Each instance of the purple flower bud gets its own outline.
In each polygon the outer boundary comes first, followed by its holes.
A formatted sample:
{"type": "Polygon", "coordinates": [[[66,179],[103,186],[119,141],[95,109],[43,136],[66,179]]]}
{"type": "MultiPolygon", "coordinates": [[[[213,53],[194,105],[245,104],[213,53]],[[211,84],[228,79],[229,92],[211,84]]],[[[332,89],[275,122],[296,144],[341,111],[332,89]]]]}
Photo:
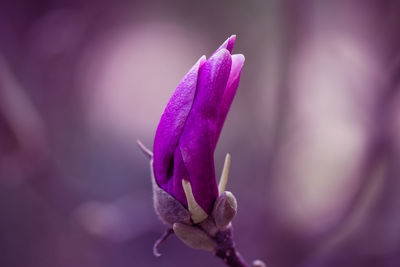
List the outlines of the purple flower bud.
{"type": "Polygon", "coordinates": [[[221,45],[208,60],[203,55],[189,71],[179,84],[171,98],[162,116],[156,132],[154,144],[154,172],[156,181],[159,186],[187,207],[187,202],[182,185],[182,178],[190,182],[195,200],[206,213],[210,214],[214,203],[218,195],[218,189],[215,176],[214,159],[214,151],[226,117],[236,92],[239,83],[241,71],[244,61],[244,56],[240,54],[231,55],[236,37],[234,34],[221,45]]]}

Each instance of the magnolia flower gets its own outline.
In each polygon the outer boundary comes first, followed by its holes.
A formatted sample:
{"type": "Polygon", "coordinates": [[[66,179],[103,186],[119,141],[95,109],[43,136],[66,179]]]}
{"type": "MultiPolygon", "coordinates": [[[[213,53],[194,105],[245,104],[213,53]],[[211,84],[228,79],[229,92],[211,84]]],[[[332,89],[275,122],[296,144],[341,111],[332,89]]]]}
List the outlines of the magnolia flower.
{"type": "Polygon", "coordinates": [[[162,116],[156,132],[154,143],[154,157],[153,165],[155,180],[159,187],[177,200],[185,207],[190,209],[196,208],[201,213],[199,221],[211,214],[215,201],[219,194],[215,175],[214,160],[214,152],[226,117],[236,92],[239,83],[241,71],[245,60],[242,54],[231,54],[237,36],[231,35],[214,53],[208,60],[203,55],[189,71],[179,84],[169,102],[162,116]],[[188,193],[195,198],[188,204],[188,193]],[[198,206],[191,208],[191,202],[198,206]]]}
{"type": "MultiPolygon", "coordinates": [[[[231,222],[237,212],[237,200],[231,192],[225,191],[230,163],[230,155],[227,154],[219,185],[217,186],[214,164],[214,152],[225,120],[238,86],[245,57],[241,54],[231,55],[236,38],[234,34],[220,46],[208,60],[203,55],[189,71],[179,84],[169,102],[162,116],[156,132],[154,143],[154,154],[139,141],[139,146],[149,157],[153,188],[153,197],[155,210],[161,220],[168,225],[168,229],[160,239],[154,244],[154,254],[159,257],[158,247],[173,233],[188,246],[193,248],[211,251],[230,266],[248,266],[237,250],[233,241],[231,222]]],[[[254,262],[253,266],[266,266],[261,262],[254,262]]]]}

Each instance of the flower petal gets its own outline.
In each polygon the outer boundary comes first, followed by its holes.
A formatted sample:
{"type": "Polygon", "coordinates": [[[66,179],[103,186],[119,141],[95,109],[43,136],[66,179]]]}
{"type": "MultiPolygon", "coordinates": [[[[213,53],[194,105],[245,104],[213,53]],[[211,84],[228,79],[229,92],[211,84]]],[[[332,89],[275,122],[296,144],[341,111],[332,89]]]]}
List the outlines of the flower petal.
{"type": "Polygon", "coordinates": [[[223,95],[220,107],[216,135],[216,143],[218,140],[228,112],[232,103],[238,87],[240,79],[241,73],[242,68],[245,60],[244,56],[241,54],[232,55],[232,65],[229,77],[226,88],[223,95]]]}
{"type": "Polygon", "coordinates": [[[213,53],[213,55],[217,53],[219,51],[224,48],[228,50],[232,55],[233,48],[236,40],[236,35],[232,35],[213,53]]]}
{"type": "Polygon", "coordinates": [[[173,173],[173,156],[180,136],[193,103],[194,97],[195,96],[199,70],[206,61],[205,56],[202,56],[181,81],[170,100],[162,116],[156,132],[154,143],[154,162],[153,164],[156,181],[161,188],[166,189],[168,181],[171,177],[173,173]]]}
{"type": "Polygon", "coordinates": [[[189,180],[189,174],[184,163],[181,152],[181,151],[178,145],[175,151],[174,156],[174,163],[173,178],[168,181],[168,185],[166,191],[180,202],[187,208],[188,207],[187,202],[186,196],[182,186],[182,179],[189,180]]]}
{"type": "Polygon", "coordinates": [[[199,205],[209,214],[211,211],[213,203],[218,195],[218,189],[215,177],[214,161],[215,139],[219,110],[222,98],[229,76],[232,62],[230,52],[223,48],[213,55],[202,67],[199,73],[198,84],[195,99],[179,142],[179,146],[181,151],[183,160],[190,177],[188,178],[191,183],[194,197],[199,205]]]}

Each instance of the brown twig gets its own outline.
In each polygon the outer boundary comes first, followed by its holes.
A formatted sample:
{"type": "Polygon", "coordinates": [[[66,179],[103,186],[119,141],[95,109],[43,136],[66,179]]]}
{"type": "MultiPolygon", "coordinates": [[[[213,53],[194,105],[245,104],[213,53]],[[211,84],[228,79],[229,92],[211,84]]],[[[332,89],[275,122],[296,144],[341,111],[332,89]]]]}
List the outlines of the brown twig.
{"type": "Polygon", "coordinates": [[[235,267],[247,267],[251,266],[247,264],[241,255],[236,248],[233,240],[232,227],[229,227],[227,230],[218,232],[215,238],[217,242],[218,246],[215,252],[215,255],[223,260],[228,266],[235,267]]]}

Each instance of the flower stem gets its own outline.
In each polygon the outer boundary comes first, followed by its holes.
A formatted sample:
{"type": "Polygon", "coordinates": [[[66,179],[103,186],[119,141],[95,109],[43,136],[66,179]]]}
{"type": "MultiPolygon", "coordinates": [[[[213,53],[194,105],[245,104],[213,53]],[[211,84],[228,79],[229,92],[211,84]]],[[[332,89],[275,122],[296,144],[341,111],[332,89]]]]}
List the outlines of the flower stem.
{"type": "Polygon", "coordinates": [[[215,252],[215,255],[223,260],[228,266],[235,267],[247,267],[251,266],[247,264],[241,255],[236,248],[233,239],[232,227],[229,227],[228,229],[224,231],[220,231],[217,233],[215,238],[217,242],[218,246],[215,252]]]}

